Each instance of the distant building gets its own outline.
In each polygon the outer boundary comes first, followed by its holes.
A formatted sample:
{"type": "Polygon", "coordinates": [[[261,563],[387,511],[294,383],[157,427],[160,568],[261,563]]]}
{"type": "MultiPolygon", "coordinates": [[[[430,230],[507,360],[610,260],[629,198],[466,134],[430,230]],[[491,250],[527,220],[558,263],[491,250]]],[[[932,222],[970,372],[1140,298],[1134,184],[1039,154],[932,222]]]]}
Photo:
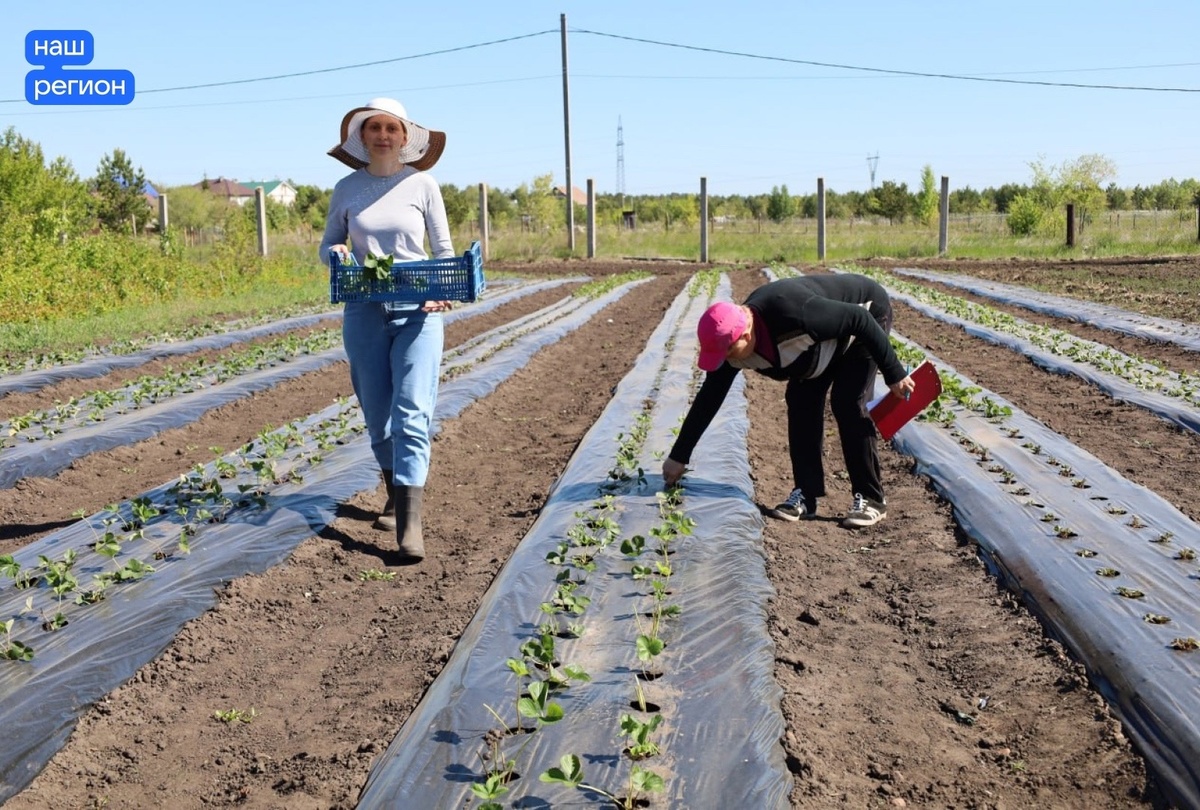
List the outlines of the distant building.
{"type": "Polygon", "coordinates": [[[250,189],[252,194],[257,187],[263,187],[265,197],[285,206],[293,205],[297,196],[297,190],[285,181],[274,180],[272,181],[244,181],[240,184],[250,189]]]}
{"type": "MultiPolygon", "coordinates": [[[[572,198],[574,203],[578,205],[587,205],[587,194],[576,186],[572,186],[572,198]]],[[[566,193],[565,186],[556,186],[553,190],[554,196],[559,199],[566,198],[566,193]]]]}
{"type": "Polygon", "coordinates": [[[215,180],[205,179],[198,183],[194,184],[194,187],[212,193],[240,206],[253,199],[255,191],[235,181],[219,177],[215,180]]]}

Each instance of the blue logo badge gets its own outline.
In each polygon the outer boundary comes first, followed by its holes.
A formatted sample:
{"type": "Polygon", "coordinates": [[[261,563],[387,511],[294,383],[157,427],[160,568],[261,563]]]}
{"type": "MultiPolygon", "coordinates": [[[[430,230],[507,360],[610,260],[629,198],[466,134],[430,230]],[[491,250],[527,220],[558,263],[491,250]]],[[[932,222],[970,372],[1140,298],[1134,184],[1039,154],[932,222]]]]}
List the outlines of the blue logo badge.
{"type": "Polygon", "coordinates": [[[38,105],[127,105],[134,99],[135,83],[133,74],[126,70],[79,69],[70,66],[90,64],[94,56],[94,38],[90,32],[81,30],[37,30],[27,33],[25,45],[26,60],[29,64],[43,66],[28,73],[25,80],[25,95],[28,103],[38,105]]]}

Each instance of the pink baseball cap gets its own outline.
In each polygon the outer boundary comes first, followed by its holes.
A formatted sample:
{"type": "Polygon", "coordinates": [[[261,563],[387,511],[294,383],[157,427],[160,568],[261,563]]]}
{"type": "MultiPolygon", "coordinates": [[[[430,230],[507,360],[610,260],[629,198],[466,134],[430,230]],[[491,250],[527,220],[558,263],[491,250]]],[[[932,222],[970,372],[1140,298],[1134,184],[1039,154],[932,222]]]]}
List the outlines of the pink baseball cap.
{"type": "Polygon", "coordinates": [[[746,312],[739,306],[729,302],[719,302],[710,306],[699,319],[697,330],[700,348],[697,364],[699,368],[707,372],[716,371],[725,361],[728,350],[745,332],[747,325],[746,312]]]}

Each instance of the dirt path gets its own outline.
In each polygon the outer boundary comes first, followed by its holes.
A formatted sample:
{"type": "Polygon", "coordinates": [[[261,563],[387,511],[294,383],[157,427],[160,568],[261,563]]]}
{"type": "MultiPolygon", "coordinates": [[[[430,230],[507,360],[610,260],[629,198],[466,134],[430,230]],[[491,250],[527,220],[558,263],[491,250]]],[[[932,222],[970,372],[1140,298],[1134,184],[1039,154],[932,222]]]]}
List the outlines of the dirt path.
{"type": "MultiPolygon", "coordinates": [[[[332,527],[301,545],[286,564],[221,589],[215,608],[190,623],[161,655],[84,716],[72,737],[32,785],[6,803],[5,808],[159,807],[352,808],[367,773],[437,673],[500,566],[536,517],[554,480],[694,268],[671,265],[656,279],[602,311],[583,328],[533,357],[527,367],[441,429],[427,492],[430,558],[387,582],[360,582],[359,571],[384,567],[391,541],[369,528],[382,492],[365,492],[344,506],[332,527]],[[258,714],[251,724],[221,724],[213,711],[254,707],[258,714]]],[[[999,591],[950,518],[949,510],[889,447],[883,451],[890,517],[874,529],[848,533],[834,521],[850,504],[832,434],[826,520],[767,526],[764,543],[775,594],[769,619],[788,729],[784,745],[795,780],[794,807],[1164,807],[1138,758],[1081,670],[1007,592],[999,591]]],[[[295,381],[147,442],[82,460],[53,479],[36,479],[0,494],[1,554],[63,524],[76,508],[94,509],[147,489],[212,456],[210,446],[235,447],[268,426],[318,410],[349,391],[344,366],[295,381]]],[[[899,308],[896,329],[1024,408],[1130,477],[1183,505],[1182,483],[1200,470],[1200,446],[1156,419],[1035,369],[958,331],[899,308]],[[1130,448],[1129,435],[1148,437],[1130,448]]],[[[750,458],[759,502],[770,505],[790,490],[780,385],[751,375],[747,387],[751,416],[750,458]]],[[[565,295],[553,290],[546,301],[524,300],[448,329],[447,347],[565,295]]],[[[739,297],[762,278],[753,271],[733,274],[739,297]]],[[[585,267],[597,273],[630,270],[630,266],[585,267]]],[[[582,272],[573,263],[540,272],[582,272]]]]}

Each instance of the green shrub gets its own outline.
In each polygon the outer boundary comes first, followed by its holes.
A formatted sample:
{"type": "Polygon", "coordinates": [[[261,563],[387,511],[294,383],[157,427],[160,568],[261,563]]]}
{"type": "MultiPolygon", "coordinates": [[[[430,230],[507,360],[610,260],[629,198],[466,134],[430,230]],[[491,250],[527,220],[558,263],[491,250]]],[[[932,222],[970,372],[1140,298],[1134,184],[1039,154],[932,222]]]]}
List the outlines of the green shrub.
{"type": "Polygon", "coordinates": [[[1029,195],[1019,194],[1010,201],[1006,224],[1011,234],[1015,236],[1031,236],[1038,232],[1044,215],[1043,208],[1033,199],[1029,195]]]}

